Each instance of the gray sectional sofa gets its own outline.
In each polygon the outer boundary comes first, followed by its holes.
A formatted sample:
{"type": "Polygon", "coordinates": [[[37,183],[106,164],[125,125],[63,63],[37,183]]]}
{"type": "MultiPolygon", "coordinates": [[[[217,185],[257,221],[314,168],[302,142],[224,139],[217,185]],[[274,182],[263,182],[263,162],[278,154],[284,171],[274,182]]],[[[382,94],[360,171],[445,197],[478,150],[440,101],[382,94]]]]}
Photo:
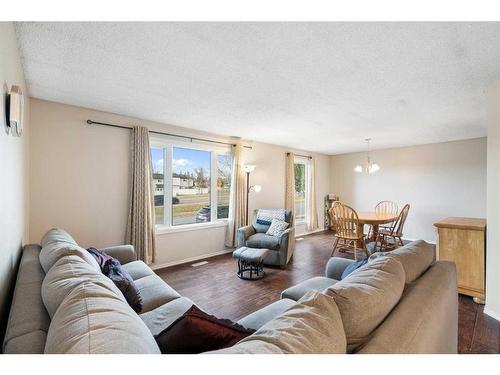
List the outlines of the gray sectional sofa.
{"type": "MultiPolygon", "coordinates": [[[[144,262],[137,260],[135,251],[131,244],[100,249],[119,260],[134,280],[143,300],[143,309],[139,315],[135,313],[112,282],[101,273],[96,261],[85,249],[81,248],[69,234],[61,229],[52,229],[45,235],[40,244],[26,245],[23,249],[5,336],[2,349],[6,354],[23,353],[160,353],[153,337],[172,323],[193,305],[193,301],[180,295],[151,270],[144,262]]],[[[239,321],[255,329],[276,316],[295,302],[286,301],[239,321]]]]}
{"type": "MultiPolygon", "coordinates": [[[[293,290],[284,291],[281,299],[241,319],[238,323],[258,331],[232,347],[211,353],[457,353],[457,312],[456,273],[454,264],[446,262],[434,262],[430,257],[430,247],[421,240],[388,254],[376,254],[369,263],[341,281],[339,276],[351,261],[333,257],[328,264],[325,277],[302,283],[293,290]]],[[[134,249],[127,245],[102,249],[121,262],[134,279],[144,301],[143,311],[139,314],[135,313],[112,282],[102,274],[94,258],[63,230],[53,229],[46,234],[39,245],[24,246],[3,346],[3,353],[161,353],[153,337],[172,323],[193,305],[193,301],[180,295],[155,274],[147,265],[136,259],[134,249]]]]}

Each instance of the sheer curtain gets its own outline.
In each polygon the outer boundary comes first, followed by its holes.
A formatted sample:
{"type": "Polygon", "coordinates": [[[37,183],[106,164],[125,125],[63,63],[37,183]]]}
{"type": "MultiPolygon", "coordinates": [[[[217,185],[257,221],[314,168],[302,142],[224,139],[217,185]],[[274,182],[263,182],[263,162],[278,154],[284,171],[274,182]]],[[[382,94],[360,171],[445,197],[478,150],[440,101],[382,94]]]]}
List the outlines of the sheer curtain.
{"type": "Polygon", "coordinates": [[[240,143],[232,148],[233,159],[232,162],[232,171],[230,197],[228,225],[225,244],[229,247],[236,247],[236,235],[237,229],[245,225],[245,204],[246,184],[243,159],[243,147],[240,143]]]}
{"type": "Polygon", "coordinates": [[[310,231],[316,230],[318,227],[318,220],[316,200],[315,177],[315,160],[311,157],[309,160],[309,174],[307,184],[308,184],[306,201],[307,213],[306,217],[307,219],[307,230],[310,231]]]}
{"type": "Polygon", "coordinates": [[[293,225],[295,221],[295,165],[294,167],[295,161],[293,152],[288,152],[286,155],[285,188],[285,208],[291,211],[293,216],[293,220],[291,224],[293,225]]]}
{"type": "Polygon", "coordinates": [[[155,240],[154,205],[153,199],[152,173],[150,153],[149,134],[147,127],[134,126],[132,130],[131,149],[131,177],[129,210],[126,234],[126,241],[134,246],[139,259],[148,264],[154,263],[156,257],[155,240]]]}

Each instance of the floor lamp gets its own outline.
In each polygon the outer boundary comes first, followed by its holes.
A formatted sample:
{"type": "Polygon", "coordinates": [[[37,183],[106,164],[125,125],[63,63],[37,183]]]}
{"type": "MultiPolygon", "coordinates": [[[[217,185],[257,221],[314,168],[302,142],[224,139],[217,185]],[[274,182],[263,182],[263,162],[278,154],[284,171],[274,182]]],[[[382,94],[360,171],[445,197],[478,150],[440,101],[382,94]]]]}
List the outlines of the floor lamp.
{"type": "Polygon", "coordinates": [[[251,186],[249,185],[249,181],[250,173],[254,170],[256,166],[254,165],[245,165],[244,168],[247,177],[246,180],[246,193],[247,191],[246,198],[246,208],[245,225],[248,225],[249,198],[249,194],[252,189],[253,188],[257,193],[261,191],[261,186],[257,185],[251,186]]]}

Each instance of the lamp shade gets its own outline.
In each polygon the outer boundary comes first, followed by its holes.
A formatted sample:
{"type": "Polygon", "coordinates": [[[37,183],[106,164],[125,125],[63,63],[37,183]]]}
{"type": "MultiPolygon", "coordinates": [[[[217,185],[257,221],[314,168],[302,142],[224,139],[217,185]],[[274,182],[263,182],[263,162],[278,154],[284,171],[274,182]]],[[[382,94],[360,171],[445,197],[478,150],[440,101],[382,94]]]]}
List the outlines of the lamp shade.
{"type": "Polygon", "coordinates": [[[246,173],[250,173],[253,172],[256,166],[254,165],[246,165],[245,164],[244,169],[246,173]]]}

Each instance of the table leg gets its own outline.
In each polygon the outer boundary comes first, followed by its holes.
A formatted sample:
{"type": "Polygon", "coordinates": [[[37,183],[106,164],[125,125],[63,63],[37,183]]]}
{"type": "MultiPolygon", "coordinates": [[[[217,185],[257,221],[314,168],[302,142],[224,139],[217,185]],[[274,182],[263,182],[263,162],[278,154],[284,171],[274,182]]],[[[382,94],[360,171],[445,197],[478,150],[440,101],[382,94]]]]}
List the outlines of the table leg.
{"type": "MultiPolygon", "coordinates": [[[[364,224],[360,223],[358,223],[357,227],[357,231],[358,235],[364,233],[364,224]]],[[[356,244],[357,248],[363,248],[363,240],[361,239],[357,241],[356,240],[356,244]]]]}
{"type": "Polygon", "coordinates": [[[378,224],[373,224],[373,234],[371,239],[370,237],[370,241],[374,241],[376,240],[378,236],[379,226],[378,224]]]}

